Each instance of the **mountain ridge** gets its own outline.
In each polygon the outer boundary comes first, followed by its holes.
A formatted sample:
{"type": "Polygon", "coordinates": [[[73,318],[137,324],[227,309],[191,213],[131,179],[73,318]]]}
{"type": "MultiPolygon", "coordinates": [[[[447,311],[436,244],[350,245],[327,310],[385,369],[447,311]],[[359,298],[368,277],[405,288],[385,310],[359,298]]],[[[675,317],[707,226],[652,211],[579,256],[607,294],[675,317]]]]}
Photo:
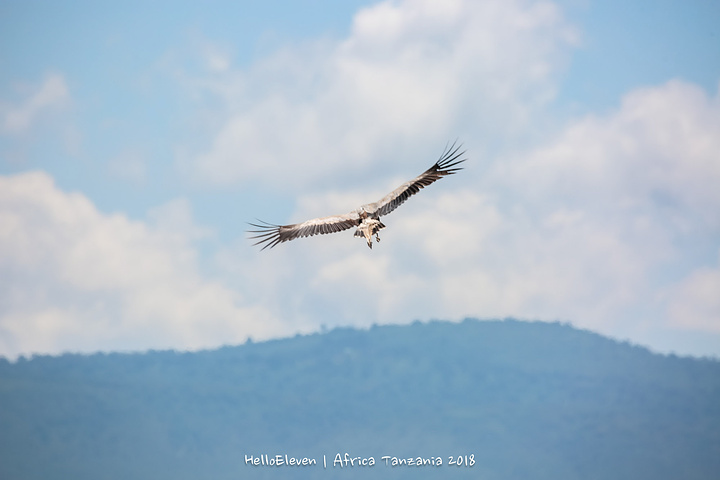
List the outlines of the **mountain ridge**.
{"type": "Polygon", "coordinates": [[[9,478],[196,478],[201,475],[216,478],[328,478],[332,473],[320,467],[281,471],[246,464],[246,456],[285,454],[295,457],[332,458],[339,452],[376,460],[374,467],[343,469],[347,478],[364,478],[380,473],[391,478],[429,478],[439,475],[434,469],[387,468],[379,461],[383,455],[444,458],[446,470],[448,457],[474,455],[475,465],[442,473],[457,478],[711,478],[720,468],[720,361],[656,354],[644,348],[560,323],[467,320],[458,323],[436,321],[406,325],[374,326],[366,330],[339,327],[328,332],[195,352],[153,351],[142,354],[69,354],[0,362],[0,477],[9,478]]]}

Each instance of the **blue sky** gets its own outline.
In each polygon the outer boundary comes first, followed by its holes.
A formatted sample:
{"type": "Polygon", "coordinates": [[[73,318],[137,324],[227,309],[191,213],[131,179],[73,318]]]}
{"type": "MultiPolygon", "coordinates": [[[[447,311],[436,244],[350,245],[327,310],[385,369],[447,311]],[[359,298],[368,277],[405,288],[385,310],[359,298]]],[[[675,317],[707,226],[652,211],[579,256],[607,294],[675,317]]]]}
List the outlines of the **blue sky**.
{"type": "Polygon", "coordinates": [[[566,322],[666,352],[720,356],[720,149],[720,41],[717,30],[720,7],[713,1],[460,1],[336,2],[302,1],[188,3],[0,2],[0,219],[0,355],[156,348],[195,349],[319,330],[323,326],[410,322],[415,320],[512,317],[566,322]],[[246,222],[259,218],[279,224],[344,212],[378,197],[432,165],[448,140],[462,139],[470,159],[463,173],[437,183],[386,218],[385,240],[372,251],[349,232],[294,242],[260,253],[245,237],[246,222]]]}

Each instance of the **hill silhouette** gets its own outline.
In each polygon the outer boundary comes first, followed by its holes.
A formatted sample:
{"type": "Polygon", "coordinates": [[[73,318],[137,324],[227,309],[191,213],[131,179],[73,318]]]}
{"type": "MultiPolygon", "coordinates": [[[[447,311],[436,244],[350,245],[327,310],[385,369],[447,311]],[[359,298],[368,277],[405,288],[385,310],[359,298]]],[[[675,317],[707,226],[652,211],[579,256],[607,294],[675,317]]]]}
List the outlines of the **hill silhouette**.
{"type": "Polygon", "coordinates": [[[0,479],[100,479],[377,478],[583,479],[715,479],[720,471],[720,361],[667,356],[558,323],[465,320],[461,323],[433,322],[399,326],[377,326],[367,330],[339,328],[330,332],[191,353],[152,351],[147,353],[41,356],[10,362],[0,359],[0,479]],[[253,462],[274,459],[276,454],[318,463],[308,466],[252,466],[253,462]],[[391,465],[395,459],[420,458],[426,465],[391,465]],[[347,453],[354,463],[341,466],[335,460],[347,453]],[[374,466],[357,466],[371,457],[374,466]]]}

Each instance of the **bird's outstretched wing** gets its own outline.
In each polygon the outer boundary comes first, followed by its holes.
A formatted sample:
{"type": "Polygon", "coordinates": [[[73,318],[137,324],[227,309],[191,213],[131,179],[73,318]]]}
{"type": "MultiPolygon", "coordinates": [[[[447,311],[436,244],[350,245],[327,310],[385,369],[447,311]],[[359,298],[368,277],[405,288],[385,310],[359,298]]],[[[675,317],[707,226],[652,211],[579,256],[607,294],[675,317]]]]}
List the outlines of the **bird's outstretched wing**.
{"type": "Polygon", "coordinates": [[[377,215],[382,216],[386,215],[394,210],[421,189],[433,183],[444,176],[450,175],[462,169],[458,165],[467,159],[462,158],[466,151],[461,151],[462,144],[456,146],[456,142],[447,148],[436,163],[423,173],[414,179],[403,184],[374,204],[371,204],[377,215]]]}
{"type": "Polygon", "coordinates": [[[254,245],[264,244],[263,249],[270,247],[271,248],[278,244],[298,238],[322,234],[334,233],[348,229],[358,225],[360,220],[360,216],[358,212],[354,211],[346,214],[312,219],[302,223],[287,225],[276,225],[264,222],[257,224],[250,223],[251,226],[259,228],[248,232],[258,234],[250,237],[252,239],[259,239],[254,245]]]}

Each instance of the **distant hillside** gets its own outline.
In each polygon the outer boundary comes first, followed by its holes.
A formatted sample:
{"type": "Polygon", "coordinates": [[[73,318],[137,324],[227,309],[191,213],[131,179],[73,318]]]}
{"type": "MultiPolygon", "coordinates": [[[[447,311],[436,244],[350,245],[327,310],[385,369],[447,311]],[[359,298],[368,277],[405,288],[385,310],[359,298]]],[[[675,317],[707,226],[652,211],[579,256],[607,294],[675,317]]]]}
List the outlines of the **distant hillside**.
{"type": "Polygon", "coordinates": [[[459,324],[438,322],[376,327],[366,331],[340,328],[327,333],[195,353],[153,352],[144,354],[70,355],[22,359],[13,364],[0,359],[0,479],[139,479],[342,478],[605,479],[717,479],[720,471],[720,361],[663,356],[562,324],[467,320],[459,324]],[[251,466],[279,455],[318,462],[309,466],[251,466]],[[426,465],[390,465],[392,458],[424,458],[426,465]],[[332,466],[337,454],[353,456],[353,466],[332,466]],[[450,457],[460,459],[473,465],[449,465],[450,457]],[[375,466],[357,466],[358,462],[372,458],[375,466]]]}

